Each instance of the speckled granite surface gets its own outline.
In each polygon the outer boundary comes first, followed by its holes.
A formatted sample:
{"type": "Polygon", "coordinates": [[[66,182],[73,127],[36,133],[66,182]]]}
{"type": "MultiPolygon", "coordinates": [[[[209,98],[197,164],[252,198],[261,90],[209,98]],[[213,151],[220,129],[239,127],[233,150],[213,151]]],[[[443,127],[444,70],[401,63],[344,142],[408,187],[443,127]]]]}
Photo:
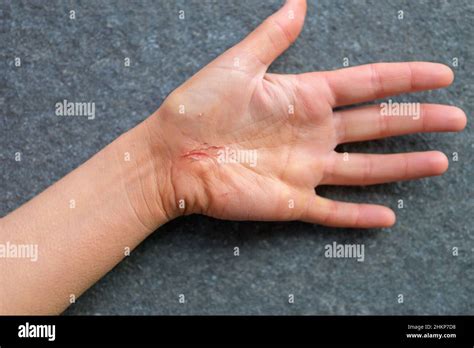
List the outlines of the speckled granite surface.
{"type": "MultiPolygon", "coordinates": [[[[150,237],[129,257],[86,293],[65,314],[474,314],[473,156],[474,142],[471,123],[462,134],[424,134],[343,146],[346,151],[379,152],[438,149],[450,157],[450,170],[442,177],[364,188],[324,188],[325,195],[345,200],[383,203],[395,208],[398,218],[397,226],[386,230],[337,230],[298,222],[286,223],[224,222],[200,216],[182,218],[167,224],[150,237]],[[335,241],[341,243],[364,243],[366,260],[324,258],[324,246],[335,241]],[[397,209],[398,199],[404,199],[405,209],[397,209]],[[294,294],[296,303],[288,304],[288,294],[294,294]],[[185,294],[186,304],[178,303],[179,294],[185,294]],[[404,304],[398,304],[398,294],[404,294],[404,304]],[[240,247],[240,256],[234,256],[234,247],[240,247]],[[453,247],[459,248],[459,256],[453,256],[453,247]],[[453,151],[458,153],[458,161],[453,160],[453,151]]],[[[4,1],[0,5],[0,215],[4,216],[76,167],[120,134],[141,121],[158,107],[166,95],[214,57],[241,39],[262,20],[280,6],[280,1],[4,1]],[[88,121],[82,118],[59,118],[54,115],[54,104],[63,99],[96,102],[96,119],[88,121]],[[22,152],[22,162],[14,162],[14,153],[22,152]],[[123,67],[124,57],[131,58],[131,67],[123,67]],[[22,67],[15,67],[15,57],[21,57],[22,67]],[[76,20],[69,19],[69,10],[76,11],[76,20]],[[185,21],[178,18],[179,10],[185,10],[185,21]]],[[[338,68],[346,56],[352,65],[378,61],[425,60],[452,64],[453,57],[459,58],[455,83],[449,89],[399,97],[395,100],[445,103],[461,106],[469,116],[473,114],[473,34],[474,2],[469,0],[451,1],[390,1],[322,0],[309,3],[307,20],[300,39],[270,69],[277,72],[297,72],[338,68]],[[397,19],[399,9],[404,11],[404,20],[397,19]]]]}

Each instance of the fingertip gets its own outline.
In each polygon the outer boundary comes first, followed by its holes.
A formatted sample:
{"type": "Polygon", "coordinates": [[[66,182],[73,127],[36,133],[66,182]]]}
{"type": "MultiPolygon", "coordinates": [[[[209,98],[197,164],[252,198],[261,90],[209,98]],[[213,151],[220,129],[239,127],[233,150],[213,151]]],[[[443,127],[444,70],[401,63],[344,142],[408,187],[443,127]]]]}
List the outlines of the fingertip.
{"type": "Polygon", "coordinates": [[[390,227],[394,225],[396,221],[396,216],[392,209],[382,205],[361,204],[360,207],[360,214],[356,226],[360,228],[381,228],[390,227]]]}
{"type": "Polygon", "coordinates": [[[301,30],[303,26],[306,13],[306,0],[286,0],[285,4],[283,5],[282,9],[285,9],[285,15],[288,19],[292,20],[296,20],[298,24],[296,30],[297,30],[296,34],[298,35],[301,30]]]}
{"type": "Polygon", "coordinates": [[[287,5],[298,7],[297,8],[302,10],[306,10],[307,4],[306,0],[286,0],[284,4],[284,6],[288,6],[287,5]]]}
{"type": "Polygon", "coordinates": [[[442,81],[444,86],[448,86],[452,84],[454,80],[455,77],[454,72],[450,67],[444,64],[439,64],[440,68],[440,73],[441,73],[443,77],[443,81],[442,81]]]}
{"type": "Polygon", "coordinates": [[[457,107],[453,107],[453,120],[452,125],[453,123],[453,129],[456,131],[460,131],[464,129],[466,127],[467,123],[467,117],[464,111],[461,109],[457,107]]]}
{"type": "Polygon", "coordinates": [[[429,157],[429,162],[432,169],[434,175],[440,175],[446,172],[449,166],[449,161],[446,155],[442,152],[438,151],[434,151],[429,157]]]}
{"type": "Polygon", "coordinates": [[[396,224],[396,215],[392,209],[385,207],[385,217],[383,221],[382,222],[382,228],[391,227],[396,224]]]}
{"type": "Polygon", "coordinates": [[[452,69],[448,66],[444,64],[440,63],[428,62],[421,62],[419,66],[417,62],[416,64],[412,64],[412,68],[420,68],[424,71],[425,81],[429,81],[428,85],[432,85],[428,88],[441,88],[446,87],[452,84],[454,80],[454,73],[452,69]]]}

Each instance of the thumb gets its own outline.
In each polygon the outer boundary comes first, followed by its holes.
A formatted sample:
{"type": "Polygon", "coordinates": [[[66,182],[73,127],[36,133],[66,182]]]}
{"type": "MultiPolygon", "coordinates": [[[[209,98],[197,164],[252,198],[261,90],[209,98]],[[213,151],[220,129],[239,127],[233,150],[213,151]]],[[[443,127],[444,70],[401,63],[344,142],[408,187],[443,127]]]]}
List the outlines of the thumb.
{"type": "Polygon", "coordinates": [[[234,48],[238,50],[243,50],[254,56],[264,65],[265,69],[295,41],[299,35],[302,29],[306,12],[306,0],[287,0],[283,7],[269,17],[234,48]]]}

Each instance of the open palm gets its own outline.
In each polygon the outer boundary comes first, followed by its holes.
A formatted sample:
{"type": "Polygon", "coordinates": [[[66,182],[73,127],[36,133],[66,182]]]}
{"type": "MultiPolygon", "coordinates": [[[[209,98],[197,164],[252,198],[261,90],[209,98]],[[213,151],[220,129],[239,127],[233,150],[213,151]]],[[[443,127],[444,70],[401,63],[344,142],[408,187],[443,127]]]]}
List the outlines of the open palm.
{"type": "Polygon", "coordinates": [[[333,109],[341,106],[359,103],[402,93],[443,87],[452,83],[453,75],[449,68],[440,64],[418,62],[374,64],[328,72],[315,72],[296,75],[267,74],[268,66],[296,39],[303,25],[306,8],[306,1],[290,0],[246,38],[212,62],[172,93],[166,100],[153,120],[163,137],[170,166],[170,176],[173,188],[173,198],[169,205],[188,213],[200,213],[224,219],[245,220],[300,220],[332,226],[349,227],[381,227],[393,225],[396,218],[390,209],[377,205],[336,202],[317,195],[314,188],[319,185],[366,185],[438,175],[447,170],[448,160],[441,152],[433,152],[381,155],[359,154],[343,154],[333,151],[338,144],[417,132],[438,131],[458,131],[464,128],[467,119],[461,109],[448,106],[422,104],[419,114],[406,117],[383,117],[379,104],[339,111],[333,109]]]}

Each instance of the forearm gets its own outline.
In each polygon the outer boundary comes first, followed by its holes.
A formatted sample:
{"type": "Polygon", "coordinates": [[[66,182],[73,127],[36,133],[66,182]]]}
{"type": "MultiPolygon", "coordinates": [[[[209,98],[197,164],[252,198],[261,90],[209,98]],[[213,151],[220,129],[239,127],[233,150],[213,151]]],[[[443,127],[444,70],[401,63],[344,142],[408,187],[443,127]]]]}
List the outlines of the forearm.
{"type": "Polygon", "coordinates": [[[70,303],[71,298],[76,298],[117,264],[132,249],[169,218],[162,204],[163,188],[169,185],[166,164],[155,157],[159,148],[149,146],[151,135],[146,121],[124,134],[79,167],[37,196],[1,220],[0,241],[4,252],[0,260],[0,314],[54,314],[62,312],[70,303]],[[37,259],[13,257],[13,249],[21,245],[37,246],[37,259]]]}

